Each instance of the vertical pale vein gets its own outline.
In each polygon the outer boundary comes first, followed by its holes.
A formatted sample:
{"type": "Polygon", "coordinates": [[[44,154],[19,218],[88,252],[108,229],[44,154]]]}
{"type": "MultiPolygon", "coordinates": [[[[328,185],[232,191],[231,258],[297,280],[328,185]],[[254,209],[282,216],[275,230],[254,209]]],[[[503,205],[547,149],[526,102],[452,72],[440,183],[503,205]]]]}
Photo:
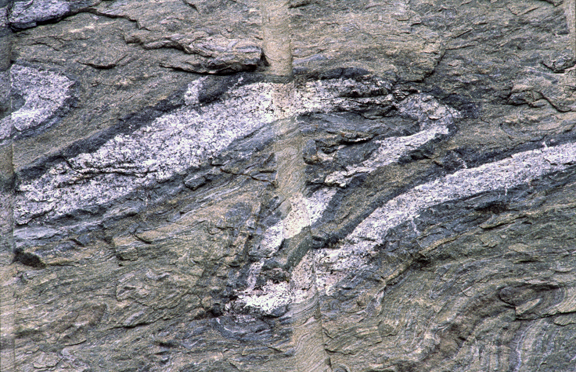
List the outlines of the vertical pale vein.
{"type": "Polygon", "coordinates": [[[571,45],[570,46],[574,54],[574,57],[576,57],[576,0],[566,0],[564,4],[566,17],[570,33],[570,41],[571,45]]]}
{"type": "Polygon", "coordinates": [[[263,49],[267,60],[270,65],[268,71],[270,75],[292,77],[292,59],[291,40],[289,24],[288,0],[261,0],[262,19],[263,37],[264,35],[263,49]]]}
{"type": "MultiPolygon", "coordinates": [[[[305,184],[304,172],[305,166],[302,155],[303,139],[294,115],[289,109],[294,98],[294,83],[276,84],[273,94],[274,110],[277,119],[274,123],[275,140],[274,148],[277,164],[277,192],[283,201],[281,205],[283,217],[283,235],[287,242],[287,246],[283,248],[287,255],[285,263],[290,266],[289,256],[294,255],[295,251],[302,245],[309,234],[310,219],[303,195],[305,184]]],[[[291,304],[291,314],[293,321],[293,340],[295,348],[295,369],[300,372],[328,371],[329,367],[327,362],[328,358],[324,348],[320,318],[318,311],[318,300],[316,288],[311,289],[314,294],[303,301],[291,304]]],[[[309,273],[312,277],[315,273],[309,273]]]]}
{"type": "MultiPolygon", "coordinates": [[[[285,266],[291,266],[290,257],[298,256],[297,250],[305,241],[309,232],[310,220],[303,194],[305,184],[304,175],[305,166],[302,155],[303,139],[293,113],[290,109],[294,103],[294,83],[275,84],[273,99],[275,118],[274,126],[275,136],[274,150],[277,162],[277,191],[282,200],[283,234],[288,246],[282,249],[287,252],[285,266]]],[[[329,371],[328,359],[323,343],[316,288],[311,289],[314,295],[299,303],[291,304],[291,313],[293,321],[293,339],[295,350],[294,361],[296,370],[300,372],[320,372],[329,371]]],[[[292,58],[288,6],[288,0],[261,0],[264,42],[263,47],[266,58],[270,65],[266,73],[271,76],[292,79],[292,58]]]]}
{"type": "MultiPolygon", "coordinates": [[[[14,349],[14,311],[15,307],[12,280],[14,276],[12,261],[13,247],[13,211],[14,207],[13,198],[13,148],[12,143],[9,139],[0,146],[0,372],[10,372],[15,371],[14,349]]],[[[11,33],[7,23],[7,7],[2,7],[0,11],[0,118],[5,115],[9,115],[11,109],[10,88],[11,33]]],[[[0,132],[4,129],[10,133],[12,128],[0,128],[0,132]]],[[[12,121],[7,120],[8,125],[12,125],[12,121]]]]}

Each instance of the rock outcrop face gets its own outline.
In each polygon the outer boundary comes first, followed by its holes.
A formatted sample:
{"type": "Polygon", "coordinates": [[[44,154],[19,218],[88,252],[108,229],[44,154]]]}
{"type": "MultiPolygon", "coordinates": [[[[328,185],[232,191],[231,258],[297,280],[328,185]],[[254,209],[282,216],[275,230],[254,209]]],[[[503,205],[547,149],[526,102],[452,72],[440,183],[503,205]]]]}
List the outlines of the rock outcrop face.
{"type": "Polygon", "coordinates": [[[355,372],[462,371],[575,371],[576,365],[576,5],[574,0],[261,0],[25,0],[0,2],[0,159],[1,371],[312,371],[355,372]]]}

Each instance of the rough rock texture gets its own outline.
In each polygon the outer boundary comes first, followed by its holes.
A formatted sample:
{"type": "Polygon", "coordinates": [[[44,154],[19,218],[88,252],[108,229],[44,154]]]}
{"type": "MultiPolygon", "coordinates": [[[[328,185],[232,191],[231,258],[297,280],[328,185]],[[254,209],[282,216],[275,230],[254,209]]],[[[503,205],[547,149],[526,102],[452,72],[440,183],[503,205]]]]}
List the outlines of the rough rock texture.
{"type": "Polygon", "coordinates": [[[0,1],[0,371],[322,371],[345,372],[472,371],[576,371],[576,3],[572,0],[273,0],[33,0],[0,1]]]}

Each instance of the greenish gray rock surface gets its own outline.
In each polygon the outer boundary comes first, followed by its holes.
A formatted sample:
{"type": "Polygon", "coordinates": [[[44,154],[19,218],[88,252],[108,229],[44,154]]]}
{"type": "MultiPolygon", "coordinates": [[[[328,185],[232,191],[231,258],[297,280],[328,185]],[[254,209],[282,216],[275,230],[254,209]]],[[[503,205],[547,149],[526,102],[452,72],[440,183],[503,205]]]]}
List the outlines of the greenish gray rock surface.
{"type": "Polygon", "coordinates": [[[345,372],[472,371],[575,371],[576,365],[576,5],[575,0],[270,0],[88,0],[0,0],[0,371],[322,371],[345,372]]]}

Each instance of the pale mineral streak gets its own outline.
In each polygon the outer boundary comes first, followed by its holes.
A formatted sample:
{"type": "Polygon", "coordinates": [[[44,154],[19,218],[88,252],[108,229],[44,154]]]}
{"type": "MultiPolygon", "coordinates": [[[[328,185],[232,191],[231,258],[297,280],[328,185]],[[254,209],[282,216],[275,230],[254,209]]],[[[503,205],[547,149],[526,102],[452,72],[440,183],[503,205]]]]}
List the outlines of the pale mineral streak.
{"type": "MultiPolygon", "coordinates": [[[[554,172],[558,172],[576,164],[576,143],[543,148],[515,154],[509,158],[499,161],[482,165],[476,168],[466,169],[421,185],[391,200],[376,210],[356,227],[354,231],[343,240],[339,247],[333,248],[324,248],[317,251],[311,251],[307,254],[313,259],[317,286],[324,293],[330,295],[337,284],[351,273],[363,268],[371,256],[375,253],[374,248],[382,242],[388,231],[402,223],[417,218],[420,212],[430,207],[446,202],[470,197],[485,192],[499,190],[504,194],[507,190],[554,172]]],[[[283,306],[300,298],[297,292],[287,292],[285,283],[278,287],[268,283],[263,293],[243,298],[249,306],[255,307],[269,313],[279,306],[283,306]]]]}
{"type": "MultiPolygon", "coordinates": [[[[21,184],[16,216],[18,223],[22,224],[39,215],[58,216],[71,212],[81,206],[98,205],[123,196],[142,186],[165,180],[190,167],[197,166],[213,158],[237,139],[244,137],[273,122],[281,109],[294,115],[310,112],[327,112],[355,107],[358,102],[339,97],[339,90],[354,84],[352,80],[341,80],[310,82],[294,93],[294,98],[289,100],[290,107],[274,108],[273,95],[276,83],[259,83],[241,86],[227,93],[226,100],[204,105],[196,103],[201,81],[191,83],[185,97],[188,105],[172,113],[162,116],[131,134],[119,135],[110,140],[93,153],[82,153],[66,162],[59,163],[41,177],[21,184]]],[[[66,79],[62,85],[50,84],[55,96],[44,109],[21,109],[13,118],[16,128],[30,127],[34,123],[39,123],[51,114],[48,110],[64,99],[70,82],[66,79]]],[[[375,103],[391,101],[390,97],[375,97],[375,103]]],[[[370,85],[359,84],[359,89],[371,89],[370,85]]],[[[379,89],[378,84],[372,89],[379,89]]]]}
{"type": "Polygon", "coordinates": [[[398,161],[403,156],[440,136],[449,134],[449,125],[454,124],[455,119],[459,118],[459,113],[455,110],[441,104],[430,96],[422,95],[416,95],[408,98],[398,104],[398,109],[401,114],[413,118],[419,122],[421,131],[411,136],[399,137],[391,137],[374,141],[380,146],[371,156],[371,157],[360,164],[347,167],[346,171],[335,172],[327,176],[325,182],[329,185],[336,185],[340,187],[345,187],[349,178],[359,174],[372,172],[376,169],[398,161]]]}
{"type": "Polygon", "coordinates": [[[4,118],[0,122],[0,141],[4,140],[13,134],[11,128],[15,131],[16,135],[25,135],[30,131],[40,127],[45,129],[54,124],[54,115],[58,109],[63,108],[66,100],[71,97],[71,88],[74,82],[63,75],[53,72],[16,64],[11,67],[11,87],[14,92],[20,94],[25,103],[17,110],[4,118]]]}
{"type": "Polygon", "coordinates": [[[344,239],[342,245],[336,249],[323,249],[316,253],[318,284],[326,293],[330,293],[337,282],[350,273],[350,269],[356,269],[366,263],[369,257],[374,253],[373,249],[383,240],[389,230],[407,221],[413,220],[418,217],[419,213],[427,208],[449,201],[467,198],[489,191],[499,190],[503,193],[521,184],[526,184],[547,174],[561,171],[576,164],[576,143],[568,144],[517,153],[504,160],[485,164],[475,168],[461,170],[452,174],[418,186],[407,192],[391,200],[376,210],[356,227],[354,231],[344,239]]]}

